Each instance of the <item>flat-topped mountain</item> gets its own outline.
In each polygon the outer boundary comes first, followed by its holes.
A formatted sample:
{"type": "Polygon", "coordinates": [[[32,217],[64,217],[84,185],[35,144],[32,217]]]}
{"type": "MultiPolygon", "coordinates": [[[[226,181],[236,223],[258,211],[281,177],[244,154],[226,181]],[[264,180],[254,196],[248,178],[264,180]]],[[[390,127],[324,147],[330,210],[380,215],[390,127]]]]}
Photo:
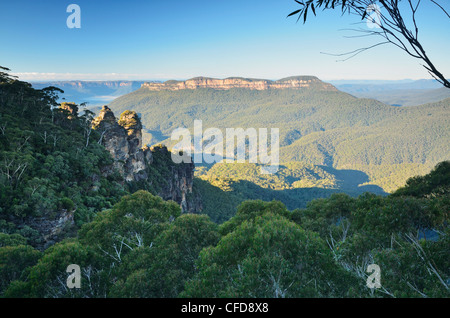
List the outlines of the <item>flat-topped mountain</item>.
{"type": "Polygon", "coordinates": [[[233,77],[222,79],[203,77],[197,77],[184,81],[171,80],[161,83],[144,83],[141,87],[152,91],[169,90],[174,91],[187,89],[210,88],[224,90],[235,88],[243,88],[255,90],[280,89],[288,88],[292,89],[307,88],[314,88],[324,90],[336,91],[337,89],[330,84],[323,82],[314,76],[295,76],[274,81],[265,79],[253,79],[249,78],[233,77]]]}

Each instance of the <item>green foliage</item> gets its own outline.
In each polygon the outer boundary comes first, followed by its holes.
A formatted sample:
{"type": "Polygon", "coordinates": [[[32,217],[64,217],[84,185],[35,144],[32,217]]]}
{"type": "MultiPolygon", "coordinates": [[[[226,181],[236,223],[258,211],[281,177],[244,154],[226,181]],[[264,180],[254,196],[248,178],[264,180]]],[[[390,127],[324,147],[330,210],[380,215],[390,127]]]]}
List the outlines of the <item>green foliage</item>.
{"type": "Polygon", "coordinates": [[[11,234],[1,233],[0,231],[0,248],[2,247],[9,246],[26,245],[27,243],[27,239],[24,237],[18,234],[11,234]]]}
{"type": "Polygon", "coordinates": [[[308,203],[307,208],[302,210],[298,209],[293,211],[291,217],[292,220],[304,228],[319,233],[325,240],[328,236],[328,232],[334,225],[342,223],[345,219],[349,218],[355,205],[355,199],[352,198],[345,194],[334,194],[326,199],[317,199],[308,203]]]}
{"type": "Polygon", "coordinates": [[[399,194],[392,195],[385,197],[367,193],[355,198],[343,194],[333,195],[328,199],[315,200],[309,203],[306,209],[294,210],[290,218],[304,229],[317,232],[327,243],[339,265],[360,278],[365,279],[365,266],[375,263],[379,265],[382,271],[382,289],[364,292],[367,296],[408,297],[448,297],[448,281],[450,277],[448,263],[449,243],[448,229],[449,222],[448,195],[436,196],[426,195],[430,189],[440,189],[448,187],[447,171],[439,164],[431,173],[421,178],[423,180],[441,180],[432,186],[427,181],[420,184],[413,183],[399,190],[399,194]]]}
{"type": "Polygon", "coordinates": [[[450,161],[445,161],[440,163],[428,174],[424,176],[418,176],[408,179],[405,186],[395,191],[393,195],[396,196],[403,196],[405,195],[419,197],[442,197],[450,195],[450,161]]]}
{"type": "Polygon", "coordinates": [[[39,259],[38,263],[29,270],[29,274],[27,278],[26,285],[21,284],[11,286],[12,289],[6,291],[5,296],[12,295],[16,293],[15,289],[26,290],[29,297],[49,298],[84,297],[104,297],[109,282],[108,277],[109,273],[109,269],[106,262],[90,247],[84,246],[75,240],[67,240],[56,244],[47,249],[43,257],[39,259]],[[67,289],[66,282],[68,275],[66,271],[67,267],[72,264],[78,264],[82,270],[81,283],[83,288],[79,289],[67,289]]]}
{"type": "Polygon", "coordinates": [[[124,196],[112,209],[98,213],[92,222],[84,225],[79,232],[80,241],[87,246],[91,246],[109,257],[112,264],[116,264],[121,262],[124,255],[135,247],[145,246],[149,246],[161,232],[165,230],[169,225],[181,212],[179,205],[174,202],[169,202],[163,201],[160,197],[154,196],[145,191],[141,190],[131,195],[124,196]]]}
{"type": "Polygon", "coordinates": [[[126,110],[121,114],[119,119],[118,121],[119,125],[120,125],[125,128],[128,129],[131,127],[135,127],[138,123],[138,117],[135,111],[126,110]]]}
{"type": "Polygon", "coordinates": [[[147,248],[142,248],[129,255],[129,260],[126,266],[127,270],[126,278],[117,282],[111,290],[111,295],[115,297],[177,297],[184,288],[184,283],[196,274],[196,261],[200,252],[203,248],[217,244],[219,237],[216,224],[212,223],[206,216],[192,215],[182,215],[175,220],[171,226],[157,237],[151,249],[147,248]]]}
{"type": "Polygon", "coordinates": [[[239,203],[245,200],[243,196],[236,192],[224,191],[219,186],[215,186],[208,182],[198,178],[194,178],[194,186],[200,194],[202,201],[202,213],[207,215],[215,222],[220,224],[230,219],[235,213],[239,203]]]}
{"type": "Polygon", "coordinates": [[[70,198],[64,197],[59,202],[60,208],[67,210],[72,210],[74,207],[74,203],[70,198]]]}
{"type": "Polygon", "coordinates": [[[200,255],[198,275],[186,285],[186,291],[181,295],[191,297],[289,297],[337,297],[345,295],[352,277],[335,266],[332,256],[324,241],[315,233],[304,230],[281,215],[276,215],[269,212],[264,213],[252,220],[245,221],[229,234],[223,237],[216,247],[211,247],[203,250],[200,255]]]}
{"type": "MultiPolygon", "coordinates": [[[[449,222],[447,210],[442,210],[442,199],[449,196],[376,195],[368,193],[355,197],[344,194],[333,194],[328,198],[313,200],[303,209],[297,209],[291,212],[279,201],[266,202],[259,200],[247,201],[240,204],[234,217],[219,226],[204,215],[180,214],[180,207],[172,202],[167,202],[145,191],[139,191],[123,198],[109,210],[99,213],[93,221],[84,225],[78,232],[78,238],[64,241],[47,249],[43,255],[28,246],[21,245],[25,239],[15,235],[1,235],[2,240],[11,246],[0,247],[0,272],[5,278],[3,297],[277,297],[449,297],[449,222]],[[82,269],[82,288],[71,290],[65,286],[66,268],[70,264],[78,264],[82,269]],[[372,263],[381,267],[381,288],[371,289],[366,286],[367,268],[372,263]]],[[[444,180],[445,170],[435,169],[426,179],[444,180]]],[[[418,193],[427,193],[428,186],[426,182],[418,193]]],[[[8,230],[8,223],[2,222],[1,226],[8,230]]],[[[449,186],[445,180],[439,187],[449,186]]]]}
{"type": "Polygon", "coordinates": [[[28,269],[32,266],[36,264],[41,255],[41,253],[30,246],[14,244],[14,245],[0,247],[0,296],[4,292],[11,282],[18,280],[22,280],[26,279],[28,269]]]}
{"type": "Polygon", "coordinates": [[[327,167],[292,162],[281,165],[275,174],[260,174],[260,165],[247,163],[218,163],[209,169],[200,165],[195,184],[202,196],[203,202],[203,213],[207,214],[216,222],[221,223],[231,217],[239,204],[247,199],[255,200],[259,199],[264,201],[279,200],[291,210],[306,207],[307,203],[316,198],[325,198],[335,193],[344,192],[352,196],[356,196],[366,191],[383,194],[382,189],[373,185],[369,186],[365,184],[368,178],[364,173],[353,170],[339,170],[327,167]]]}
{"type": "Polygon", "coordinates": [[[266,213],[270,213],[275,215],[279,215],[285,217],[289,217],[290,213],[282,203],[278,201],[266,202],[259,200],[252,201],[246,201],[240,204],[238,208],[235,216],[230,220],[221,225],[220,231],[223,236],[233,231],[240,225],[245,221],[253,220],[257,217],[262,215],[266,213]]]}
{"type": "Polygon", "coordinates": [[[447,229],[447,233],[441,236],[437,242],[422,240],[423,241],[407,240],[408,244],[396,242],[394,249],[384,249],[379,251],[375,254],[374,259],[383,269],[383,284],[387,290],[391,290],[394,297],[422,297],[439,298],[444,297],[448,298],[450,295],[448,283],[448,279],[450,276],[448,251],[450,245],[449,236],[450,232],[447,229]]]}
{"type": "Polygon", "coordinates": [[[125,193],[124,187],[112,177],[105,177],[104,171],[112,164],[112,159],[108,151],[98,144],[99,135],[90,129],[92,117],[87,113],[78,117],[78,105],[71,103],[57,104],[58,94],[63,91],[50,87],[39,90],[33,89],[30,84],[16,80],[2,73],[0,85],[0,220],[9,220],[18,227],[13,231],[19,233],[21,228],[26,228],[28,243],[38,247],[42,242],[41,229],[30,221],[34,218],[53,220],[64,211],[74,212],[76,227],[91,220],[97,211],[109,208],[125,193]]]}

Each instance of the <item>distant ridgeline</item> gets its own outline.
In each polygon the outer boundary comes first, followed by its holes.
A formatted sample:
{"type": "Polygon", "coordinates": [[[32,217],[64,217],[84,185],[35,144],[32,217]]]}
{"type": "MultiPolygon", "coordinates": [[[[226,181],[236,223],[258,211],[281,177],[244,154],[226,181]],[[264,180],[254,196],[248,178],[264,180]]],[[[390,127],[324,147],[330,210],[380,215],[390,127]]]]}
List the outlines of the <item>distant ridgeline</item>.
{"type": "Polygon", "coordinates": [[[163,83],[144,83],[141,87],[152,91],[169,90],[175,91],[176,90],[190,89],[209,88],[222,90],[226,90],[234,88],[244,88],[254,90],[281,89],[288,88],[318,88],[326,90],[336,91],[337,89],[330,84],[325,83],[321,81],[316,77],[312,76],[299,76],[297,77],[290,77],[274,81],[262,79],[254,79],[234,77],[223,79],[219,79],[203,77],[198,77],[183,81],[170,80],[163,83]]]}

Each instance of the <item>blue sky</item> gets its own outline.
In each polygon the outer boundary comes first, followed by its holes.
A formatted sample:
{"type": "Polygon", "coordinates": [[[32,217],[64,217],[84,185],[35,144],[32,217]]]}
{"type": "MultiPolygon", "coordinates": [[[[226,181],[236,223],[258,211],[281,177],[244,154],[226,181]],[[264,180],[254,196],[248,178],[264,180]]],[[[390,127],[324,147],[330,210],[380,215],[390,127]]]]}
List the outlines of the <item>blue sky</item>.
{"type": "MultiPolygon", "coordinates": [[[[147,80],[184,79],[200,76],[223,78],[233,76],[274,79],[297,75],[314,75],[324,80],[351,79],[382,79],[386,80],[430,78],[419,62],[393,46],[382,46],[363,53],[345,62],[336,62],[337,58],[320,52],[343,53],[377,42],[376,38],[357,39],[344,37],[357,34],[343,29],[354,27],[352,23],[359,22],[358,17],[342,16],[337,12],[321,12],[306,23],[296,23],[296,18],[286,18],[288,14],[299,7],[294,0],[192,0],[188,1],[174,0],[169,1],[137,0],[124,1],[102,0],[16,0],[12,1],[0,0],[0,65],[8,67],[23,80],[147,80]],[[81,29],[69,29],[66,24],[67,16],[66,7],[72,3],[78,4],[81,9],[81,29]]],[[[418,18],[421,39],[431,59],[444,75],[450,74],[450,21],[438,8],[427,1],[423,1],[418,18]]],[[[441,0],[440,3],[449,8],[449,0],[441,0]]]]}

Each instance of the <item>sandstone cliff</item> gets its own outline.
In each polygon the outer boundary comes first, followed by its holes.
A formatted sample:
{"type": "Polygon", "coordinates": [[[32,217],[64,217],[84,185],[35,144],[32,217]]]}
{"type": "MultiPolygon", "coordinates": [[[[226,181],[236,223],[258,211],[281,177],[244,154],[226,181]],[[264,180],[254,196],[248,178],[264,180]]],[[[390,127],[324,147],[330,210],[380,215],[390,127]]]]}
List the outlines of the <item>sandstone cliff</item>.
{"type": "Polygon", "coordinates": [[[146,165],[152,163],[151,152],[142,150],[142,135],[141,131],[142,127],[140,120],[135,112],[124,112],[118,122],[112,111],[107,106],[103,106],[98,117],[93,122],[93,128],[99,131],[101,135],[101,142],[104,146],[111,154],[114,160],[114,166],[121,174],[127,182],[145,180],[148,176],[146,172],[146,165]]]}
{"type": "Polygon", "coordinates": [[[317,77],[311,76],[299,76],[297,77],[290,77],[274,81],[262,79],[252,79],[235,77],[223,79],[219,79],[203,77],[198,77],[183,81],[167,81],[163,83],[144,83],[142,87],[153,91],[166,90],[179,90],[188,89],[209,88],[225,90],[235,88],[243,88],[255,90],[280,89],[291,88],[289,89],[314,88],[325,90],[338,91],[333,85],[320,81],[317,77]]]}
{"type": "Polygon", "coordinates": [[[171,159],[171,154],[165,146],[158,146],[150,148],[142,145],[142,126],[139,116],[133,111],[123,111],[118,121],[109,106],[103,106],[98,117],[93,120],[93,127],[101,134],[101,142],[110,153],[114,160],[114,168],[118,170],[131,189],[143,189],[151,191],[166,200],[172,200],[180,204],[183,212],[195,213],[201,211],[201,203],[199,197],[194,194],[193,187],[194,163],[188,163],[175,164],[171,159]]]}

